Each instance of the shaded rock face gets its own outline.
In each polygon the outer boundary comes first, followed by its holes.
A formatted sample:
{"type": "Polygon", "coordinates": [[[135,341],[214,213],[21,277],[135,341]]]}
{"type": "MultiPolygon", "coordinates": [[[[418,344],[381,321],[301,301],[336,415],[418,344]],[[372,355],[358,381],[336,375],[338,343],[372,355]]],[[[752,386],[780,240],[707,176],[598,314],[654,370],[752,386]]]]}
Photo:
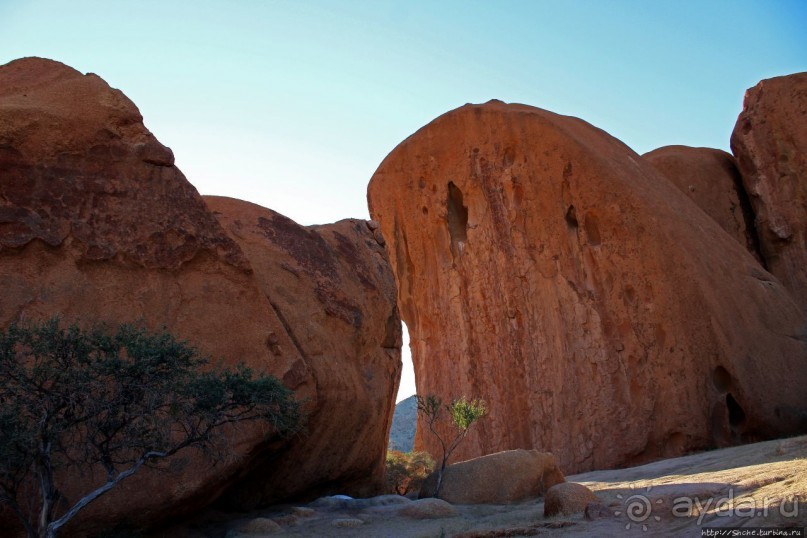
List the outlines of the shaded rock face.
{"type": "MultiPolygon", "coordinates": [[[[239,244],[251,262],[261,289],[291,339],[294,352],[302,358],[297,376],[313,375],[317,386],[317,408],[309,418],[307,437],[296,441],[281,457],[269,460],[222,497],[230,504],[239,507],[261,505],[300,493],[299,483],[307,484],[311,494],[346,493],[357,497],[380,493],[383,478],[385,453],[394,407],[394,398],[401,371],[401,323],[396,304],[395,281],[384,250],[375,239],[365,220],[345,220],[330,225],[304,227],[273,211],[250,203],[228,198],[206,196],[205,201],[227,231],[239,244]]],[[[280,356],[286,353],[285,345],[270,334],[270,349],[280,356]]]]}
{"type": "Polygon", "coordinates": [[[803,310],[807,311],[807,72],[765,80],[746,92],[743,109],[739,116],[731,137],[731,147],[737,161],[744,185],[753,206],[762,254],[769,271],[789,289],[803,310]]]}
{"type": "MultiPolygon", "coordinates": [[[[57,62],[31,58],[0,66],[0,270],[3,300],[0,304],[0,324],[6,326],[14,320],[49,318],[58,314],[65,322],[94,323],[143,322],[153,330],[164,326],[202,351],[231,365],[242,360],[253,368],[283,378],[300,359],[268,302],[263,301],[249,264],[238,245],[228,237],[195,190],[173,164],[172,154],[147,131],[134,104],[95,75],[84,75],[57,62]],[[289,352],[281,356],[274,356],[265,343],[272,332],[279,334],[289,352]]],[[[251,448],[265,441],[265,432],[252,427],[235,436],[233,459],[213,468],[205,460],[189,455],[191,464],[169,481],[161,473],[144,470],[88,507],[72,528],[86,528],[85,520],[91,519],[101,525],[140,513],[143,520],[157,519],[173,508],[177,514],[204,505],[220,493],[240,467],[251,466],[251,448]]],[[[300,376],[288,385],[316,404],[316,382],[310,374],[300,376]]],[[[75,502],[78,494],[91,486],[86,478],[68,480],[67,502],[75,502]]]]}
{"type": "MultiPolygon", "coordinates": [[[[807,409],[807,339],[804,316],[781,284],[764,271],[747,251],[642,158],[608,134],[580,120],[521,105],[494,103],[468,105],[443,115],[404,141],[384,160],[370,182],[368,196],[372,218],[379,221],[399,285],[399,305],[410,332],[419,393],[451,398],[463,395],[487,399],[489,411],[457,449],[456,460],[513,448],[538,448],[555,454],[564,473],[632,464],[701,448],[803,431],[807,409]]],[[[415,447],[439,454],[437,443],[420,422],[415,447]]]]}
{"type": "Polygon", "coordinates": [[[751,206],[742,184],[733,156],[723,151],[709,148],[697,148],[677,145],[661,147],[641,156],[674,184],[728,233],[749,250],[756,258],[760,260],[758,240],[754,226],[754,218],[751,206]]]}
{"type": "MultiPolygon", "coordinates": [[[[391,404],[364,410],[394,394],[396,367],[376,362],[398,343],[394,328],[397,318],[389,298],[394,282],[376,244],[369,252],[356,229],[365,223],[338,223],[323,234],[322,244],[295,254],[313,264],[324,255],[343,278],[339,284],[301,274],[297,287],[318,295],[327,305],[282,318],[263,289],[265,273],[254,269],[241,247],[232,239],[174,164],[172,154],[145,128],[136,105],[95,75],[84,75],[60,63],[30,57],[0,67],[0,326],[27,319],[47,319],[58,314],[68,324],[141,322],[152,329],[166,328],[204,353],[229,365],[244,362],[254,370],[277,376],[305,402],[315,427],[322,423],[321,414],[331,409],[334,424],[348,423],[352,429],[342,434],[364,439],[361,457],[346,457],[345,453],[323,454],[315,431],[286,445],[267,444],[267,428],[249,425],[227,434],[232,440],[231,457],[215,465],[195,452],[187,453],[161,472],[143,470],[89,506],[68,529],[88,531],[124,521],[145,524],[179,516],[206,505],[245,475],[259,481],[256,465],[275,458],[288,462],[319,458],[319,466],[288,478],[276,494],[301,493],[325,481],[360,489],[379,484],[391,404]],[[369,300],[384,304],[348,304],[338,292],[350,294],[366,283],[380,289],[369,300]],[[328,368],[321,368],[314,353],[294,341],[298,336],[327,350],[328,368]],[[349,331],[311,329],[322,318],[348,319],[349,331]],[[340,397],[348,400],[362,421],[335,415],[348,407],[333,404],[340,397]],[[350,392],[360,380],[373,399],[350,392]],[[364,258],[373,259],[372,274],[362,273],[364,258]],[[387,288],[372,280],[387,270],[387,288]],[[352,276],[339,267],[352,264],[361,265],[352,276]]],[[[87,475],[66,481],[68,503],[96,483],[87,475]]],[[[287,220],[274,233],[294,233],[299,227],[287,220]]],[[[100,481],[106,475],[101,470],[93,476],[100,481]]]]}

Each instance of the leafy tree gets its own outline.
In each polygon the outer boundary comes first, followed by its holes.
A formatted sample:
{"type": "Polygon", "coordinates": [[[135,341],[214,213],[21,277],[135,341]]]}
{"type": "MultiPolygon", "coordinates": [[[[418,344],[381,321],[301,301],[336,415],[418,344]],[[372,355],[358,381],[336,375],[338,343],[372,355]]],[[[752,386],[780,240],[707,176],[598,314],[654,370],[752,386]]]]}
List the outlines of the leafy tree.
{"type": "Polygon", "coordinates": [[[435,489],[435,497],[438,497],[443,478],[443,474],[451,455],[467,434],[468,430],[474,423],[487,414],[486,403],[481,399],[475,399],[468,401],[464,396],[453,400],[448,404],[444,404],[441,398],[431,394],[425,397],[417,396],[417,404],[418,412],[422,414],[430,431],[438,440],[442,449],[442,456],[437,477],[437,485],[435,489]],[[438,430],[438,423],[445,421],[446,412],[450,420],[450,424],[455,433],[453,438],[442,435],[438,430]]]}
{"type": "Polygon", "coordinates": [[[112,330],[100,326],[84,332],[75,325],[63,330],[57,318],[40,324],[13,325],[0,333],[0,502],[8,506],[19,518],[30,538],[55,538],[59,529],[89,504],[138,471],[192,446],[212,453],[223,448],[224,438],[216,433],[223,425],[251,421],[266,421],[275,435],[286,435],[298,430],[302,421],[300,406],[291,392],[272,376],[257,375],[244,366],[232,370],[208,366],[208,359],[199,356],[196,350],[164,331],[152,333],[128,324],[112,330]],[[70,473],[91,471],[102,468],[106,479],[74,502],[65,497],[57,481],[70,473]]]}
{"type": "Polygon", "coordinates": [[[422,483],[435,467],[435,462],[427,452],[404,452],[389,450],[386,456],[386,472],[387,490],[404,496],[411,491],[419,490],[422,483]]]}

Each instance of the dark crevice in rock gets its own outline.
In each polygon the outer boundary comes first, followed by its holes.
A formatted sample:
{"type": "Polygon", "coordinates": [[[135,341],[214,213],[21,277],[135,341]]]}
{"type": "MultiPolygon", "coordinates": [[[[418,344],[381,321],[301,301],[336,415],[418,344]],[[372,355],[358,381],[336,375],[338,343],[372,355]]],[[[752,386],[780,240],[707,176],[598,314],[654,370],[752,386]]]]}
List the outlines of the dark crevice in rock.
{"type": "Polygon", "coordinates": [[[447,212],[447,217],[451,243],[452,254],[456,257],[461,253],[463,248],[467,241],[467,233],[468,211],[463,202],[463,195],[460,189],[455,186],[453,182],[449,182],[448,187],[447,212]]]}
{"type": "Polygon", "coordinates": [[[746,421],[746,415],[743,409],[730,392],[726,396],[726,403],[729,414],[729,423],[733,431],[740,433],[741,434],[746,421]]]}
{"type": "Polygon", "coordinates": [[[756,216],[751,201],[750,197],[744,186],[740,173],[737,170],[734,174],[734,182],[745,226],[747,241],[747,247],[754,255],[765,269],[768,270],[768,264],[763,254],[759,234],[756,225],[756,216]]]}
{"type": "Polygon", "coordinates": [[[307,361],[308,357],[306,353],[300,344],[295,335],[292,328],[283,315],[279,307],[267,296],[267,298],[275,313],[278,319],[284,327],[286,333],[294,345],[301,357],[307,361]]]}
{"type": "Polygon", "coordinates": [[[402,347],[402,329],[399,312],[397,306],[395,306],[387,319],[385,327],[385,335],[381,346],[382,348],[398,350],[402,347]]]}
{"type": "Polygon", "coordinates": [[[569,228],[575,230],[578,228],[579,224],[578,220],[576,216],[576,211],[574,205],[570,205],[567,210],[565,216],[565,220],[569,228]]]}

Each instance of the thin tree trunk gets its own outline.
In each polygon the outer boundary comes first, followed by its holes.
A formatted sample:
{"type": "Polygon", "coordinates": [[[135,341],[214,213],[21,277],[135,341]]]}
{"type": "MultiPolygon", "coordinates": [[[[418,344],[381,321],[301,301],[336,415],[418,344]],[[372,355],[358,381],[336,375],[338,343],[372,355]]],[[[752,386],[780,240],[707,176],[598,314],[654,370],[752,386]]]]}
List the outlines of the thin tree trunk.
{"type": "Polygon", "coordinates": [[[81,510],[90,503],[107,492],[124,479],[132,475],[147,461],[151,458],[161,458],[165,457],[170,453],[162,452],[149,452],[141,457],[133,466],[117,475],[114,479],[108,481],[103,485],[83,497],[60,518],[50,523],[47,528],[43,538],[56,538],[58,530],[71,519],[81,510]]]}
{"type": "Polygon", "coordinates": [[[437,480],[437,484],[434,497],[439,499],[439,495],[443,477],[443,474],[444,468],[442,468],[438,471],[437,480]]]}
{"type": "Polygon", "coordinates": [[[55,488],[53,478],[53,471],[50,456],[51,445],[50,442],[44,442],[40,448],[42,460],[38,466],[37,472],[39,476],[41,497],[42,503],[40,509],[37,526],[40,538],[45,538],[47,535],[47,530],[52,518],[55,504],[58,494],[55,488]]]}

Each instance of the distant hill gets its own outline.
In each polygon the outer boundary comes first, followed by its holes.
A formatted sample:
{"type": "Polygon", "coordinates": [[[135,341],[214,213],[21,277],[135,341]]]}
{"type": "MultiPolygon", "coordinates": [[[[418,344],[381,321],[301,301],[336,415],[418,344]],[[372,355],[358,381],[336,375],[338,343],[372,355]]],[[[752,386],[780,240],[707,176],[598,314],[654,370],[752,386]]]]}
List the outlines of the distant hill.
{"type": "Polygon", "coordinates": [[[390,450],[396,450],[404,452],[409,452],[413,450],[417,416],[417,407],[416,396],[414,395],[403,400],[396,405],[391,428],[388,446],[390,450]]]}

